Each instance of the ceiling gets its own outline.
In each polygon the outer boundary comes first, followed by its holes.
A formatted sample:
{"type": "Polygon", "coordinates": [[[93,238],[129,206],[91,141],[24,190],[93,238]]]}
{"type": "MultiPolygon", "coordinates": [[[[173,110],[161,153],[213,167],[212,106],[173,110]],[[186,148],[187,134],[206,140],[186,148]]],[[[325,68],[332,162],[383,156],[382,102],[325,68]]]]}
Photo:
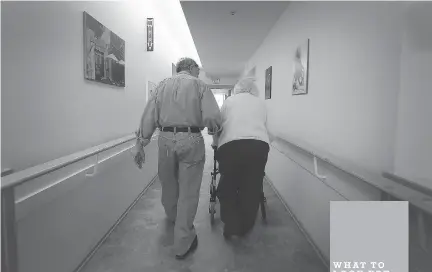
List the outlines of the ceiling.
{"type": "Polygon", "coordinates": [[[216,78],[231,77],[239,77],[242,73],[246,63],[258,48],[287,7],[288,2],[276,1],[252,1],[248,2],[242,1],[182,1],[181,4],[204,70],[208,77],[216,78]],[[231,15],[234,10],[235,14],[231,15]]]}

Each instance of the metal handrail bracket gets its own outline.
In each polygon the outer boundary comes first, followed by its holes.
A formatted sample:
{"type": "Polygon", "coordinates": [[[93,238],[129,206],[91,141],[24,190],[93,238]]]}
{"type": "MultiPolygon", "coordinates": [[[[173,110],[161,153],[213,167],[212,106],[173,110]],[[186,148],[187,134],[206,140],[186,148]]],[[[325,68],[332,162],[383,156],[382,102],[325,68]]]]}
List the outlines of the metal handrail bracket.
{"type": "Polygon", "coordinates": [[[99,162],[99,154],[97,154],[96,157],[96,161],[93,168],[93,172],[91,173],[87,173],[86,176],[88,177],[92,177],[96,175],[97,173],[97,169],[99,162]]]}
{"type": "Polygon", "coordinates": [[[315,176],[320,179],[325,180],[326,178],[326,176],[320,175],[318,172],[318,168],[317,157],[315,156],[313,157],[314,163],[315,176]]]}

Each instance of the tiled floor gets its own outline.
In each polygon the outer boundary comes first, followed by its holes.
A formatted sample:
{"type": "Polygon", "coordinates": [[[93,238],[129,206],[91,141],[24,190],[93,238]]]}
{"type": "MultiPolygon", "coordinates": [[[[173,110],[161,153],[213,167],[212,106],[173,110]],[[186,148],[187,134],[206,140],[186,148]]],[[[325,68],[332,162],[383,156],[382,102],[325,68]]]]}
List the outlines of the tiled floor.
{"type": "Polygon", "coordinates": [[[173,242],[173,228],[168,226],[165,222],[165,215],[160,202],[161,190],[160,182],[156,181],[83,269],[82,272],[100,272],[104,271],[127,272],[144,271],[155,272],[229,272],[259,272],[263,271],[276,272],[326,272],[326,268],[312,249],[269,185],[265,184],[265,194],[267,198],[267,224],[263,223],[260,213],[255,227],[251,234],[243,240],[224,241],[222,234],[223,224],[216,213],[215,225],[211,225],[208,211],[209,195],[210,171],[212,170],[213,152],[210,147],[210,140],[206,136],[207,158],[201,192],[200,202],[195,222],[198,235],[199,243],[197,250],[186,259],[181,261],[176,260],[171,249],[173,242]]]}

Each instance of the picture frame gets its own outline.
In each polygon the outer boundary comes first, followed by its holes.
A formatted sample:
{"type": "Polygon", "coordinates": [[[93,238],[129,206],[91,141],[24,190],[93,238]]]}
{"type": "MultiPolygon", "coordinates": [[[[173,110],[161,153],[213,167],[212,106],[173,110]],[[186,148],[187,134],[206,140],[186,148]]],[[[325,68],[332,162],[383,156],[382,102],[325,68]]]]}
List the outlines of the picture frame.
{"type": "Polygon", "coordinates": [[[86,12],[83,12],[83,17],[84,55],[84,78],[87,80],[101,83],[119,87],[125,87],[125,41],[86,12]]]}
{"type": "Polygon", "coordinates": [[[272,66],[270,66],[270,67],[266,69],[265,74],[265,99],[271,99],[272,83],[272,66]]]}
{"type": "Polygon", "coordinates": [[[304,95],[308,94],[309,82],[309,59],[310,39],[307,39],[306,41],[298,46],[295,51],[293,59],[293,70],[292,91],[292,95],[304,95]]]}

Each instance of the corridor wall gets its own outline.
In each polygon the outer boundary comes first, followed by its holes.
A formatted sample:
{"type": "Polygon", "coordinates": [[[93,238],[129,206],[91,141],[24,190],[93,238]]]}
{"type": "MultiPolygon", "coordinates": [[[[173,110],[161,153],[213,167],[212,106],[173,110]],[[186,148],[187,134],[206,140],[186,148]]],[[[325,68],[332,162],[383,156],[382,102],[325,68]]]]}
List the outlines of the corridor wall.
{"type": "MultiPolygon", "coordinates": [[[[4,2],[1,9],[2,31],[2,138],[2,168],[12,168],[15,172],[72,154],[132,133],[137,127],[146,102],[146,81],[158,82],[171,75],[171,65],[181,57],[188,56],[200,61],[179,2],[175,0],[120,1],[4,2]],[[83,11],[88,13],[125,40],[126,88],[121,88],[85,81],[83,69],[83,11]],[[153,52],[146,52],[146,18],[155,18],[155,43],[153,52]]],[[[138,170],[129,149],[133,141],[80,161],[72,164],[57,171],[29,181],[16,188],[16,212],[19,271],[45,272],[74,271],[146,187],[157,175],[157,141],[152,141],[146,148],[146,162],[142,170],[138,170]],[[86,175],[92,173],[96,158],[99,164],[95,175],[86,175]]]]}
{"type": "Polygon", "coordinates": [[[269,112],[270,126],[277,134],[299,138],[343,158],[370,169],[381,170],[393,170],[393,154],[396,126],[397,102],[400,86],[401,25],[406,3],[384,2],[292,2],[249,61],[246,70],[256,66],[257,83],[264,98],[264,70],[273,65],[272,99],[267,101],[269,112]],[[293,58],[296,47],[304,42],[308,37],[310,41],[309,76],[309,94],[301,96],[293,96],[291,89],[293,70],[293,58]]]}
{"type": "MultiPolygon", "coordinates": [[[[135,142],[130,142],[102,153],[99,157],[97,172],[94,176],[86,176],[94,171],[91,166],[94,161],[93,157],[66,167],[52,174],[46,175],[17,188],[17,199],[27,196],[26,192],[30,188],[41,183],[54,183],[61,178],[61,182],[53,186],[16,204],[19,272],[56,272],[60,271],[71,272],[78,268],[96,247],[145,188],[150,185],[157,174],[157,161],[158,150],[156,141],[152,141],[146,148],[146,162],[141,170],[134,165],[130,151],[125,149],[135,142]]],[[[128,237],[135,234],[127,231],[124,235],[128,237]]],[[[146,237],[141,237],[143,244],[148,242],[146,237]]],[[[128,216],[136,216],[133,210],[128,216]]]]}
{"type": "Polygon", "coordinates": [[[189,56],[200,61],[179,2],[174,0],[131,0],[129,1],[46,1],[8,2],[2,3],[2,87],[2,168],[11,168],[17,171],[118,138],[134,131],[137,127],[146,102],[146,81],[158,82],[171,75],[171,64],[177,62],[180,57],[189,56]],[[121,88],[85,81],[83,69],[83,11],[88,13],[125,40],[126,88],[121,88]],[[146,18],[155,18],[155,43],[153,52],[146,52],[146,18]]]}
{"type": "Polygon", "coordinates": [[[432,188],[432,173],[430,169],[432,165],[432,105],[432,15],[432,3],[428,2],[411,2],[405,15],[404,20],[401,61],[400,70],[400,91],[398,104],[397,127],[394,164],[394,172],[398,175],[427,187],[432,188]]]}
{"type": "MultiPolygon", "coordinates": [[[[291,2],[284,13],[246,65],[245,74],[255,67],[260,96],[264,99],[265,70],[272,65],[272,99],[266,100],[270,130],[277,136],[294,142],[326,156],[333,157],[364,170],[380,175],[381,171],[395,171],[396,138],[401,87],[401,74],[404,18],[410,3],[404,2],[291,2]],[[296,47],[310,38],[309,67],[309,89],[307,95],[292,95],[293,59],[296,47]]],[[[380,200],[380,190],[322,161],[318,162],[319,175],[328,176],[324,182],[314,175],[313,157],[297,148],[288,145],[279,147],[288,157],[275,148],[271,149],[266,170],[267,176],[325,259],[329,259],[330,227],[330,201],[358,200],[363,201],[380,200]]]]}

